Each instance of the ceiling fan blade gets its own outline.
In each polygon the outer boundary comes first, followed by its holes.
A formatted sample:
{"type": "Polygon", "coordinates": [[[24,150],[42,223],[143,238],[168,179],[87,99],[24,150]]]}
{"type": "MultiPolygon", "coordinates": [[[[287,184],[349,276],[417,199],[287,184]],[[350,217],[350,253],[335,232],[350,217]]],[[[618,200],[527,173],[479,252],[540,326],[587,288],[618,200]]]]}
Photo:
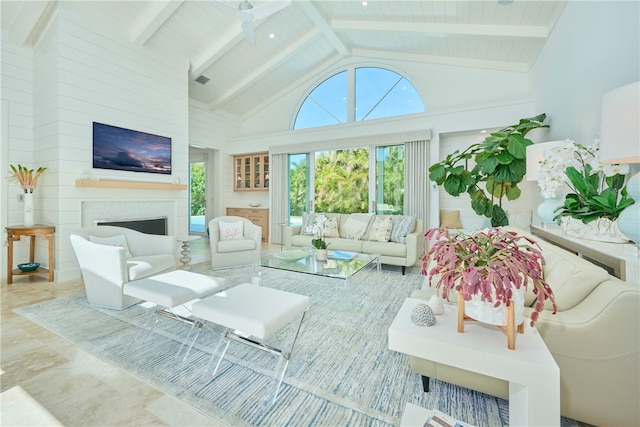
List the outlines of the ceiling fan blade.
{"type": "Polygon", "coordinates": [[[291,0],[277,0],[275,1],[270,1],[260,6],[256,6],[245,12],[251,13],[254,19],[263,19],[283,9],[291,4],[291,0]]]}
{"type": "Polygon", "coordinates": [[[241,25],[242,30],[249,44],[254,45],[255,45],[255,41],[253,28],[252,23],[251,21],[243,21],[241,25]]]}

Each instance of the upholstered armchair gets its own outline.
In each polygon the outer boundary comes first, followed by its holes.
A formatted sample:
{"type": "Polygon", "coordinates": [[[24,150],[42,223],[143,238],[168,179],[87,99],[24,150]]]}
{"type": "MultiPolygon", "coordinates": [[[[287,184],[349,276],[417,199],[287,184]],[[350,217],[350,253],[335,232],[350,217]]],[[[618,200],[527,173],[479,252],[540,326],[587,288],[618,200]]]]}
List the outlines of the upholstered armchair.
{"type": "Polygon", "coordinates": [[[262,234],[262,228],[254,224],[249,220],[245,218],[236,216],[223,216],[212,219],[209,223],[210,244],[213,269],[227,267],[255,264],[260,262],[262,234]]]}
{"type": "Polygon", "coordinates": [[[127,282],[174,270],[176,269],[177,244],[174,237],[147,234],[121,227],[109,226],[96,226],[79,229],[70,235],[71,244],[76,255],[84,283],[88,301],[93,306],[121,310],[135,304],[138,300],[123,294],[123,287],[127,282]]]}

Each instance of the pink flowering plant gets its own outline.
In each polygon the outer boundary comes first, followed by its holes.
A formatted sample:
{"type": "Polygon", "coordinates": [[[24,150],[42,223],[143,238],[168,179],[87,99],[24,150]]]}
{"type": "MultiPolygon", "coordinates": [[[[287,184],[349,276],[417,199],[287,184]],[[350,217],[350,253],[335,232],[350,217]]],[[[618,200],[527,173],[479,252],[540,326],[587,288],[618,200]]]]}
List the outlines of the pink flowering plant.
{"type": "Polygon", "coordinates": [[[543,266],[545,262],[538,244],[533,240],[512,231],[494,228],[471,235],[459,234],[450,234],[447,229],[431,228],[425,235],[425,242],[433,240],[431,247],[422,258],[422,274],[428,276],[430,287],[435,282],[436,289],[441,290],[441,297],[447,300],[452,290],[460,293],[467,302],[474,295],[479,295],[482,301],[494,302],[496,307],[502,304],[509,306],[512,301],[513,289],[527,288],[531,284],[533,293],[538,296],[530,318],[530,325],[534,326],[547,300],[551,301],[555,315],[557,308],[553,292],[543,277],[543,266]]]}

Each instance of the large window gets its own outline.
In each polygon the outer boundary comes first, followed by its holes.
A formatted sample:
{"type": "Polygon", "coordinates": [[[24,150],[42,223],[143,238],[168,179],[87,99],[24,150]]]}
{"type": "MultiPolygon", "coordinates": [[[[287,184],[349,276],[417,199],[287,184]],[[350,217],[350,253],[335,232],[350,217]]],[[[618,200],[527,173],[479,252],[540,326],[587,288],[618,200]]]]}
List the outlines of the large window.
{"type": "Polygon", "coordinates": [[[311,211],[341,213],[374,212],[380,214],[402,214],[404,210],[404,144],[390,146],[370,147],[315,152],[289,155],[289,225],[300,225],[302,213],[311,211]]]}
{"type": "Polygon", "coordinates": [[[314,88],[304,101],[298,111],[294,125],[294,129],[301,129],[338,124],[356,121],[362,121],[408,114],[424,112],[424,106],[420,96],[412,84],[403,76],[387,69],[371,67],[361,67],[341,72],[327,79],[314,88]]]}

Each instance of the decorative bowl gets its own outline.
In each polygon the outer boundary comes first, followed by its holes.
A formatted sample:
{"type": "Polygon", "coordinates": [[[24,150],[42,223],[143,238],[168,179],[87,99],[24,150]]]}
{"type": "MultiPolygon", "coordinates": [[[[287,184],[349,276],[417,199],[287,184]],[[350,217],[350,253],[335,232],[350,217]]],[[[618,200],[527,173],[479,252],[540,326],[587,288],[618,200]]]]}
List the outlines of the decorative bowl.
{"type": "Polygon", "coordinates": [[[301,250],[291,250],[287,251],[277,252],[274,255],[275,258],[286,261],[297,261],[306,257],[309,254],[305,251],[301,250]]]}
{"type": "Polygon", "coordinates": [[[20,270],[24,272],[28,272],[36,270],[40,265],[40,263],[34,262],[32,263],[22,263],[17,266],[20,270]]]}
{"type": "Polygon", "coordinates": [[[248,204],[250,207],[254,207],[254,208],[262,206],[261,205],[261,203],[250,203],[248,204]]]}

